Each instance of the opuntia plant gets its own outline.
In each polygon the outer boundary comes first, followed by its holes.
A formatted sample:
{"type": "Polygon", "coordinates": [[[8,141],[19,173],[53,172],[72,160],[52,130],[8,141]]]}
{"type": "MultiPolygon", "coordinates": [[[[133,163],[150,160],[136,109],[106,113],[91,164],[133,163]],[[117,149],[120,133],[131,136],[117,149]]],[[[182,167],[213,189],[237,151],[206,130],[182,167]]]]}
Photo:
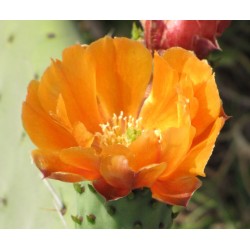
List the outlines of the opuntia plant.
{"type": "Polygon", "coordinates": [[[227,118],[222,105],[212,70],[205,60],[201,61],[190,51],[177,47],[153,55],[141,42],[123,37],[112,38],[107,36],[87,45],[76,44],[79,38],[72,22],[11,22],[7,32],[8,21],[2,30],[4,35],[5,59],[18,53],[16,71],[9,67],[3,74],[2,90],[1,110],[4,120],[0,124],[7,136],[2,145],[6,147],[1,169],[8,168],[9,172],[5,188],[0,197],[4,212],[3,225],[8,224],[13,208],[21,207],[20,211],[15,213],[17,217],[29,210],[25,198],[34,205],[32,218],[31,213],[24,217],[26,227],[44,227],[52,214],[53,220],[51,227],[102,228],[171,228],[173,218],[172,205],[186,206],[193,193],[202,185],[197,176],[205,176],[204,168],[213,150],[216,139],[227,118]],[[21,118],[23,126],[29,137],[36,147],[31,153],[32,159],[42,175],[31,176],[23,171],[24,165],[31,166],[22,157],[30,152],[31,145],[18,120],[13,129],[8,126],[12,117],[12,103],[15,111],[13,115],[16,120],[21,118]],[[44,72],[41,56],[47,53],[53,58],[50,65],[44,72]],[[25,196],[18,195],[20,180],[25,191],[25,196]],[[16,98],[13,97],[20,81],[22,84],[16,98]],[[17,147],[16,154],[11,157],[13,145],[17,147]],[[37,39],[27,39],[33,31],[37,39]],[[10,197],[18,197],[14,207],[10,197]],[[57,220],[50,211],[57,211],[57,220]],[[25,82],[18,77],[24,73],[25,82]],[[53,54],[62,51],[62,57],[53,54]],[[56,204],[53,209],[48,202],[56,204]],[[47,212],[41,216],[41,210],[47,212]],[[27,88],[26,98],[24,85],[27,88]],[[52,178],[58,181],[47,181],[52,178]],[[36,189],[41,184],[41,190],[36,189]],[[209,101],[212,95],[213,102],[209,101]]]}

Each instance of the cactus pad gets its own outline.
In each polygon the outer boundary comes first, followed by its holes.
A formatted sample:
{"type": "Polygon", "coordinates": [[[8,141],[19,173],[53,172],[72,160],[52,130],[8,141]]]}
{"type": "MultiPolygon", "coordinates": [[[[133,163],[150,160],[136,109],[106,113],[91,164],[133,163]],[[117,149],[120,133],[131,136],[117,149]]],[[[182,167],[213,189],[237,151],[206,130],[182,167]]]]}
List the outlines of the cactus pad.
{"type": "Polygon", "coordinates": [[[136,229],[170,228],[172,224],[172,210],[171,206],[166,205],[151,198],[151,193],[149,189],[136,190],[130,193],[128,196],[115,201],[106,202],[104,198],[95,191],[92,185],[86,182],[86,183],[77,184],[84,192],[79,192],[80,188],[76,190],[77,200],[77,212],[72,217],[73,221],[75,222],[76,228],[106,228],[127,229],[132,228],[136,229]]]}

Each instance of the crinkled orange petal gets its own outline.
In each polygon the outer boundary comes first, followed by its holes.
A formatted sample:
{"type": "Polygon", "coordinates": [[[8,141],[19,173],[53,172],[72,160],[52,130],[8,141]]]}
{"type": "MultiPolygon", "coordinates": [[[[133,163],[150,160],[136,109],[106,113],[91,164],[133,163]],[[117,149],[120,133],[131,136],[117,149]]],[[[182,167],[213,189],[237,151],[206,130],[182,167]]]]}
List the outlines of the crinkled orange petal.
{"type": "Polygon", "coordinates": [[[57,118],[64,127],[70,132],[72,132],[72,125],[69,119],[65,105],[65,103],[63,99],[62,94],[59,94],[56,107],[56,114],[57,118]]]}
{"type": "Polygon", "coordinates": [[[61,150],[59,156],[61,161],[66,164],[91,172],[94,179],[96,179],[100,177],[99,169],[99,159],[94,150],[95,149],[90,148],[74,147],[70,148],[69,148],[61,150]]]}
{"type": "Polygon", "coordinates": [[[193,83],[191,79],[186,75],[181,75],[181,76],[177,85],[178,92],[179,94],[182,98],[183,106],[184,110],[190,114],[190,118],[193,119],[197,113],[197,112],[199,105],[197,98],[194,95],[193,83]]]}
{"type": "Polygon", "coordinates": [[[49,114],[51,113],[55,114],[58,102],[59,95],[62,95],[62,99],[64,100],[66,111],[68,114],[68,118],[72,124],[79,120],[83,120],[83,118],[71,89],[70,85],[67,81],[62,71],[59,60],[55,61],[52,60],[50,65],[44,73],[41,79],[38,89],[38,97],[44,110],[49,114]]]}
{"type": "Polygon", "coordinates": [[[152,60],[151,53],[141,44],[130,39],[124,38],[114,38],[114,43],[116,50],[116,55],[117,71],[120,81],[119,87],[122,94],[122,109],[125,115],[131,114],[135,118],[138,114],[138,110],[144,97],[146,89],[149,83],[152,72],[152,60]]]}
{"type": "Polygon", "coordinates": [[[127,156],[131,155],[131,153],[127,147],[121,144],[112,144],[114,145],[103,146],[102,149],[102,156],[106,156],[119,155],[123,155],[127,157],[127,156]]]}
{"type": "Polygon", "coordinates": [[[145,93],[145,91],[150,79],[152,68],[152,58],[150,52],[141,44],[126,38],[114,38],[106,37],[91,44],[87,49],[87,53],[89,53],[89,57],[95,68],[96,85],[99,99],[101,104],[110,118],[114,113],[119,114],[122,110],[125,116],[130,115],[136,117],[145,93]]]}
{"type": "Polygon", "coordinates": [[[184,81],[190,78],[191,82],[184,84],[190,88],[192,88],[193,93],[190,97],[185,89],[182,94],[187,98],[188,102],[187,103],[192,120],[193,127],[196,127],[196,136],[199,136],[219,115],[221,107],[222,106],[218,91],[211,68],[208,64],[206,60],[200,61],[192,52],[179,48],[171,48],[164,53],[163,58],[168,62],[170,66],[176,69],[179,73],[181,77],[180,79],[183,87],[188,88],[183,85],[184,81]]]}
{"type": "Polygon", "coordinates": [[[129,145],[129,150],[134,154],[134,158],[132,163],[131,164],[131,168],[133,168],[133,170],[137,172],[138,171],[142,168],[152,164],[159,163],[160,157],[160,146],[159,139],[154,132],[155,131],[145,131],[145,132],[129,145]]]}
{"type": "Polygon", "coordinates": [[[53,176],[54,179],[57,175],[61,177],[64,173],[66,178],[68,175],[68,181],[70,181],[70,176],[74,175],[82,176],[82,180],[95,180],[100,175],[97,175],[96,171],[88,170],[80,167],[82,166],[76,167],[63,162],[60,158],[59,152],[55,152],[46,150],[41,150],[40,149],[32,151],[32,156],[34,161],[36,165],[40,170],[43,173],[44,177],[48,177],[53,176]]]}
{"type": "Polygon", "coordinates": [[[164,171],[166,168],[166,163],[162,163],[160,164],[154,164],[141,169],[136,175],[135,181],[134,188],[149,187],[151,187],[153,184],[157,179],[164,171]]]}
{"type": "Polygon", "coordinates": [[[184,127],[176,128],[170,128],[165,131],[162,132],[161,153],[161,161],[163,162],[167,162],[168,166],[164,172],[163,176],[166,176],[173,172],[177,168],[179,163],[182,162],[190,148],[195,134],[195,128],[191,126],[182,126],[184,127]]]}
{"type": "Polygon", "coordinates": [[[51,179],[59,180],[65,182],[69,182],[73,183],[78,182],[85,180],[83,176],[76,174],[60,172],[54,172],[50,174],[49,177],[51,179]]]}
{"type": "Polygon", "coordinates": [[[186,206],[191,197],[195,190],[197,190],[201,185],[201,181],[197,178],[193,176],[180,176],[178,177],[169,177],[167,180],[163,181],[156,181],[151,188],[152,193],[152,197],[158,200],[169,204],[174,205],[186,206]]]}
{"type": "Polygon", "coordinates": [[[79,146],[84,147],[90,147],[94,140],[94,135],[87,130],[83,123],[79,122],[77,122],[76,124],[75,122],[72,133],[79,146]]]}
{"type": "Polygon", "coordinates": [[[55,112],[53,111],[49,111],[48,115],[53,119],[55,123],[56,123],[67,130],[70,133],[72,133],[72,125],[70,121],[69,120],[65,105],[63,98],[61,94],[59,94],[57,100],[56,109],[55,107],[55,112]]]}
{"type": "MultiPolygon", "coordinates": [[[[89,57],[89,53],[87,53],[88,47],[84,47],[80,45],[74,45],[64,50],[63,55],[62,62],[57,61],[56,64],[58,69],[58,73],[64,79],[64,83],[68,86],[63,86],[69,90],[63,93],[63,95],[69,94],[68,98],[65,97],[66,109],[67,107],[69,113],[76,112],[71,108],[69,97],[75,100],[76,106],[81,116],[78,120],[82,122],[90,132],[94,132],[100,130],[99,124],[103,122],[103,119],[100,113],[97,100],[96,85],[96,76],[95,67],[91,61],[89,57]]],[[[91,47],[92,45],[88,46],[91,47]]]]}
{"type": "Polygon", "coordinates": [[[89,63],[93,64],[94,71],[93,73],[95,77],[96,91],[97,91],[98,99],[105,115],[106,119],[110,118],[115,113],[119,113],[121,110],[121,100],[119,94],[119,81],[118,76],[116,70],[116,55],[115,48],[113,43],[113,39],[109,37],[106,37],[97,41],[96,41],[89,46],[87,51],[88,55],[89,63]]]}
{"type": "Polygon", "coordinates": [[[193,146],[191,150],[188,153],[182,163],[181,162],[178,168],[178,172],[190,173],[194,175],[196,175],[205,176],[204,169],[207,163],[207,162],[211,155],[214,147],[215,146],[215,142],[222,127],[224,125],[225,119],[224,117],[219,117],[215,122],[210,132],[207,136],[205,140],[202,141],[198,144],[193,146]]]}
{"type": "Polygon", "coordinates": [[[93,182],[93,185],[97,192],[104,196],[107,201],[111,200],[115,200],[123,197],[128,195],[131,191],[131,189],[122,189],[114,187],[108,184],[105,180],[101,178],[93,182]]]}
{"type": "Polygon", "coordinates": [[[195,56],[193,52],[191,51],[189,51],[179,47],[173,47],[168,49],[164,52],[163,57],[173,69],[174,69],[179,73],[181,73],[185,64],[190,57],[190,56],[194,57],[195,56]]]}
{"type": "Polygon", "coordinates": [[[179,47],[174,47],[169,49],[164,52],[163,57],[168,63],[171,67],[181,74],[185,74],[190,77],[190,78],[194,83],[194,85],[196,85],[203,82],[208,80],[212,73],[212,69],[211,68],[208,64],[206,60],[202,60],[202,61],[197,58],[193,52],[184,49],[179,47]]]}
{"type": "Polygon", "coordinates": [[[40,81],[40,83],[38,87],[38,97],[44,110],[48,113],[51,112],[56,113],[56,109],[58,97],[61,92],[61,87],[62,83],[60,78],[58,78],[53,61],[52,60],[50,67],[47,68],[42,77],[40,81]]]}
{"type": "Polygon", "coordinates": [[[187,61],[184,65],[182,73],[188,75],[191,80],[193,81],[194,85],[194,89],[198,88],[200,84],[207,81],[211,76],[212,74],[212,69],[211,67],[206,60],[200,60],[194,55],[192,55],[187,61]]]}
{"type": "Polygon", "coordinates": [[[130,163],[133,163],[134,159],[134,153],[129,150],[126,146],[119,144],[113,144],[108,146],[102,147],[101,155],[104,157],[107,157],[115,155],[121,155],[125,156],[128,159],[130,163]]]}
{"type": "Polygon", "coordinates": [[[40,148],[53,149],[58,149],[67,147],[71,147],[77,145],[76,141],[74,139],[68,131],[64,128],[58,124],[49,116],[43,110],[37,97],[38,83],[39,82],[33,81],[29,84],[28,93],[26,100],[23,104],[22,113],[22,118],[24,127],[34,144],[40,148]]]}
{"type": "Polygon", "coordinates": [[[129,164],[128,160],[125,156],[121,155],[113,155],[115,156],[105,157],[105,158],[101,160],[100,167],[100,172],[104,180],[110,185],[117,188],[122,189],[131,189],[134,181],[134,173],[129,166],[129,164]]]}
{"type": "Polygon", "coordinates": [[[178,88],[177,90],[178,77],[177,72],[171,68],[165,60],[156,53],[155,52],[154,61],[154,74],[152,86],[152,90],[150,94],[144,103],[141,112],[142,122],[143,126],[149,129],[159,129],[163,130],[169,127],[175,127],[179,126],[179,119],[182,119],[178,115],[178,88]]]}
{"type": "Polygon", "coordinates": [[[214,76],[211,76],[209,80],[206,83],[200,84],[199,88],[195,91],[195,95],[198,101],[199,105],[198,109],[195,116],[192,120],[192,124],[197,128],[196,135],[197,136],[199,136],[215,119],[219,116],[222,104],[221,101],[215,81],[214,76]]]}

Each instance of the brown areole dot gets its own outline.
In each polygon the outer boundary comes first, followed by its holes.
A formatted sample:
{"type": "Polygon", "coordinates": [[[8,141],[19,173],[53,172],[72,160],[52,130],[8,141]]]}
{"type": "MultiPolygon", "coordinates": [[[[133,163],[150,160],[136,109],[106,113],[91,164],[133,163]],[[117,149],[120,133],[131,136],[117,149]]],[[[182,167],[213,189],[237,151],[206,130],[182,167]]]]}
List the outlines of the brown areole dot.
{"type": "Polygon", "coordinates": [[[96,216],[94,214],[90,214],[86,216],[88,221],[92,224],[95,224],[96,220],[96,216]]]}
{"type": "Polygon", "coordinates": [[[81,216],[77,216],[71,215],[72,220],[79,225],[81,225],[83,220],[83,217],[81,216]]]}

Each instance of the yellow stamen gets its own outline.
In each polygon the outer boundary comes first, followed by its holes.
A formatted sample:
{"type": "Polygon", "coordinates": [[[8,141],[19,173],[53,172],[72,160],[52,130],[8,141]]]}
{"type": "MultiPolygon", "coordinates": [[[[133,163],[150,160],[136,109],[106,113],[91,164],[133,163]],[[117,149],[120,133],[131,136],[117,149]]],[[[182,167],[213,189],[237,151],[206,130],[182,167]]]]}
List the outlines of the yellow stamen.
{"type": "Polygon", "coordinates": [[[111,121],[106,123],[107,124],[100,124],[101,130],[102,128],[102,133],[96,133],[96,137],[99,138],[100,142],[99,140],[100,145],[109,146],[107,145],[120,144],[126,146],[128,146],[139,136],[143,133],[142,125],[141,124],[142,118],[135,119],[134,117],[130,116],[124,116],[124,114],[121,110],[119,117],[115,114],[113,114],[111,121]]]}

